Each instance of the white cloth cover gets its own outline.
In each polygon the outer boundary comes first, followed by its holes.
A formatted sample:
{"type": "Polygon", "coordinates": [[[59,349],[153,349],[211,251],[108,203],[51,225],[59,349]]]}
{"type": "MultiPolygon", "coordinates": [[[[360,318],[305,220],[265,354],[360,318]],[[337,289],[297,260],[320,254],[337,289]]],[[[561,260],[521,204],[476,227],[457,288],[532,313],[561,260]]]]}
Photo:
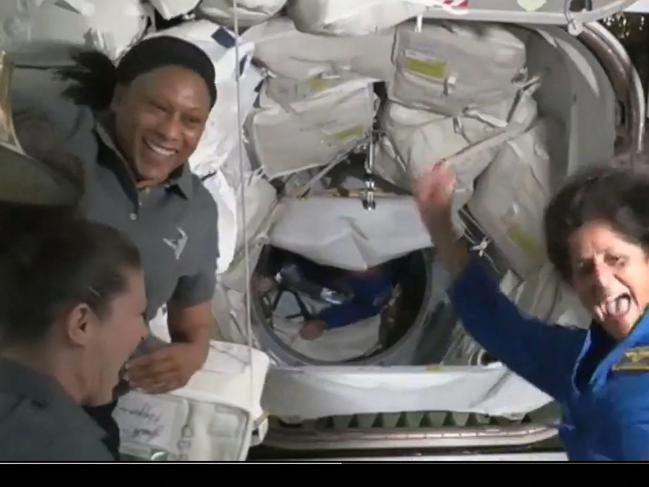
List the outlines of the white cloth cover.
{"type": "MultiPolygon", "coordinates": [[[[248,27],[263,22],[278,13],[284,6],[287,0],[238,0],[236,12],[238,16],[239,27],[248,27]]],[[[234,17],[235,13],[234,2],[231,0],[202,0],[196,12],[201,16],[227,26],[234,26],[234,17]]]]}
{"type": "Polygon", "coordinates": [[[237,230],[239,222],[237,218],[237,202],[235,190],[229,183],[221,171],[217,171],[214,175],[204,180],[203,183],[214,199],[217,205],[218,244],[219,252],[217,263],[217,273],[220,273],[227,269],[231,263],[234,256],[236,244],[237,230]]]}
{"type": "Polygon", "coordinates": [[[5,0],[0,3],[0,49],[10,51],[22,62],[47,66],[66,64],[70,63],[69,48],[93,48],[104,52],[113,59],[117,58],[145,34],[148,18],[153,11],[139,0],[5,0]]]}
{"type": "Polygon", "coordinates": [[[294,252],[318,263],[350,270],[363,270],[384,263],[413,251],[431,246],[430,237],[421,220],[414,201],[411,197],[393,197],[377,198],[375,211],[368,211],[364,209],[360,198],[342,198],[322,196],[314,196],[303,199],[293,199],[283,202],[284,210],[281,217],[271,229],[270,238],[272,245],[294,252]]]}
{"type": "Polygon", "coordinates": [[[223,274],[227,272],[237,255],[243,251],[244,237],[244,231],[249,245],[265,233],[271,222],[270,216],[276,205],[277,197],[275,188],[258,172],[250,172],[247,152],[243,152],[244,169],[243,188],[241,184],[238,151],[234,150],[224,165],[215,172],[203,177],[203,184],[217,203],[218,211],[219,256],[217,266],[217,274],[223,274]],[[242,201],[242,193],[244,193],[246,210],[245,215],[245,225],[242,201]]]}
{"type": "Polygon", "coordinates": [[[466,5],[466,0],[321,0],[294,0],[288,4],[288,14],[294,21],[299,30],[316,34],[321,34],[347,36],[361,35],[371,33],[394,26],[408,19],[425,13],[429,8],[436,7],[445,8],[459,13],[466,5]]]}
{"type": "Polygon", "coordinates": [[[200,0],[148,0],[160,14],[164,19],[171,19],[175,17],[189,13],[199,4],[200,0]]]}
{"type": "Polygon", "coordinates": [[[371,367],[333,367],[274,367],[269,371],[262,401],[263,406],[270,414],[282,417],[298,419],[310,419],[336,415],[417,411],[458,411],[501,416],[524,414],[537,409],[550,402],[551,398],[501,365],[497,363],[484,367],[445,367],[441,366],[425,367],[371,367]]]}

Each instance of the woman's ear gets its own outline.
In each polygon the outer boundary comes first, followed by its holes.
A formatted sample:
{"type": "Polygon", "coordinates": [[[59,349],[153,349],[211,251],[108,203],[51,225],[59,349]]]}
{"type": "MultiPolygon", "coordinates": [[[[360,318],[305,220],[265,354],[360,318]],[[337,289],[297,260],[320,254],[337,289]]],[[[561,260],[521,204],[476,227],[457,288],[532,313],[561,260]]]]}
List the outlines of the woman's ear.
{"type": "Polygon", "coordinates": [[[91,340],[95,333],[95,329],[98,324],[98,318],[92,309],[86,303],[80,303],[68,311],[63,318],[66,338],[75,345],[80,346],[86,346],[91,340]]]}

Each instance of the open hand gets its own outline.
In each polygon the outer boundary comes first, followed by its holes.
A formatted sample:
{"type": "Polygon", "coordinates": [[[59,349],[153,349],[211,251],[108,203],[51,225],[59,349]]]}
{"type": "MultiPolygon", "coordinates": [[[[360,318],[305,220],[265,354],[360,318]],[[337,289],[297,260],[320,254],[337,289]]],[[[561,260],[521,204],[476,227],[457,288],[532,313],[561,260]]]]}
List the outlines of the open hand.
{"type": "Polygon", "coordinates": [[[148,393],[157,394],[170,392],[185,386],[194,373],[201,368],[206,358],[203,350],[191,344],[183,343],[176,343],[154,351],[128,362],[126,377],[132,387],[140,389],[148,393]]]}
{"type": "Polygon", "coordinates": [[[416,181],[414,194],[423,222],[432,233],[434,233],[441,228],[452,228],[452,207],[454,191],[456,183],[456,177],[452,168],[444,161],[440,161],[431,168],[422,174],[416,181]]]}

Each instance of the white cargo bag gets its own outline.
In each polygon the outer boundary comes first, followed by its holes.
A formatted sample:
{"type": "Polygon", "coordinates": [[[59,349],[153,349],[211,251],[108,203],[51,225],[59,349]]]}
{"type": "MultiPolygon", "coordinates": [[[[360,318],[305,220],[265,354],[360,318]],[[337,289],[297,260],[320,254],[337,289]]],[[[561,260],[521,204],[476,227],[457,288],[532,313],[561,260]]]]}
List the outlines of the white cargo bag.
{"type": "MultiPolygon", "coordinates": [[[[236,11],[240,27],[248,27],[263,22],[272,17],[283,8],[287,0],[238,0],[236,11]]],[[[198,14],[215,22],[232,27],[234,24],[235,9],[233,0],[202,0],[197,10],[198,14]]]]}
{"type": "Polygon", "coordinates": [[[316,34],[322,34],[348,36],[370,34],[386,28],[392,27],[406,20],[424,13],[431,7],[438,7],[460,12],[466,4],[466,0],[293,0],[288,7],[288,14],[294,21],[299,30],[316,34]]]}
{"type": "Polygon", "coordinates": [[[548,149],[554,138],[558,136],[559,128],[551,119],[546,118],[538,121],[532,129],[515,139],[509,141],[504,145],[495,159],[477,182],[473,196],[468,204],[473,215],[507,260],[514,272],[524,279],[537,270],[544,264],[546,257],[543,233],[543,215],[544,209],[551,195],[552,165],[548,155],[548,149]]]}
{"type": "Polygon", "coordinates": [[[290,104],[280,104],[266,97],[262,108],[249,116],[246,127],[254,158],[264,170],[269,179],[310,168],[325,165],[354,148],[362,140],[368,135],[372,127],[376,101],[371,85],[355,81],[340,85],[323,93],[319,96],[290,104]]]}
{"type": "Polygon", "coordinates": [[[588,312],[584,309],[574,291],[563,282],[551,263],[547,262],[538,270],[523,281],[516,277],[511,271],[507,272],[501,281],[500,288],[520,310],[549,324],[555,324],[570,327],[588,328],[592,318],[588,312]]]}
{"type": "Polygon", "coordinates": [[[320,264],[337,267],[342,269],[362,271],[402,256],[410,252],[431,246],[430,237],[421,220],[414,201],[411,197],[401,196],[377,197],[375,211],[368,211],[364,209],[360,198],[347,198],[320,196],[315,196],[302,199],[289,199],[281,203],[286,209],[272,228],[270,234],[270,244],[294,252],[320,264]]]}
{"type": "Polygon", "coordinates": [[[0,49],[12,52],[18,61],[43,66],[52,66],[70,63],[69,52],[70,48],[83,48],[98,49],[115,60],[143,36],[147,27],[147,20],[153,11],[139,0],[31,0],[5,0],[0,3],[0,49]]]}
{"type": "Polygon", "coordinates": [[[217,205],[217,211],[218,217],[216,223],[218,226],[218,243],[219,253],[217,261],[217,273],[221,273],[227,269],[231,263],[234,256],[236,243],[237,227],[238,223],[236,215],[237,211],[237,205],[235,189],[231,186],[221,171],[218,171],[211,176],[204,179],[203,184],[215,201],[217,205]]]}
{"type": "MultiPolygon", "coordinates": [[[[277,194],[275,189],[260,173],[250,173],[245,175],[243,189],[239,185],[238,181],[231,186],[236,187],[235,207],[236,215],[236,227],[227,230],[229,234],[228,241],[230,242],[236,238],[234,245],[234,254],[227,268],[224,266],[218,269],[218,282],[226,288],[245,293],[248,284],[244,242],[247,246],[250,272],[253,272],[264,246],[268,240],[268,231],[274,220],[274,213],[277,208],[277,194]],[[244,192],[246,213],[244,222],[242,199],[242,192],[244,192]]],[[[232,181],[231,177],[226,173],[226,180],[232,181]]]]}
{"type": "MultiPolygon", "coordinates": [[[[239,142],[239,117],[237,113],[237,83],[232,72],[232,79],[223,79],[216,83],[217,89],[217,100],[211,111],[204,131],[196,149],[188,160],[193,171],[200,175],[208,174],[220,168],[235,156],[239,142]]],[[[250,58],[244,61],[243,71],[239,79],[240,107],[240,119],[242,124],[251,111],[258,96],[258,87],[263,79],[258,69],[250,64],[250,58]]]]}
{"type": "Polygon", "coordinates": [[[522,93],[519,98],[508,100],[488,106],[464,111],[463,115],[454,117],[406,107],[390,101],[384,107],[381,122],[389,144],[383,143],[381,147],[384,158],[378,160],[384,174],[391,158],[395,159],[388,174],[402,186],[404,178],[400,178],[397,168],[401,167],[411,182],[427,169],[442,159],[446,159],[456,172],[457,182],[454,203],[456,209],[462,208],[471,198],[474,181],[494,159],[502,144],[509,138],[513,138],[524,132],[535,120],[537,115],[536,103],[529,92],[522,93]]]}
{"type": "Polygon", "coordinates": [[[215,164],[216,169],[204,164],[192,169],[201,179],[205,187],[212,196],[218,206],[219,254],[216,273],[222,275],[227,272],[238,253],[243,250],[244,232],[249,245],[255,241],[259,234],[265,232],[270,224],[269,217],[273,210],[277,201],[276,189],[262,176],[261,171],[252,171],[247,153],[244,149],[241,155],[243,168],[240,166],[238,146],[234,148],[224,164],[215,164]],[[242,193],[244,193],[246,206],[245,223],[242,200],[242,193]],[[243,179],[239,176],[243,169],[243,179]]]}
{"type": "Polygon", "coordinates": [[[526,47],[523,39],[509,30],[492,24],[461,24],[445,22],[438,24],[424,24],[422,32],[416,32],[414,23],[406,23],[397,27],[393,54],[396,71],[394,82],[389,84],[389,98],[407,106],[423,108],[450,115],[458,115],[464,108],[491,104],[513,97],[521,81],[525,80],[526,47]]]}
{"type": "Polygon", "coordinates": [[[274,76],[288,78],[300,81],[307,81],[315,79],[330,79],[335,76],[346,78],[367,78],[386,81],[393,79],[394,71],[391,55],[394,42],[394,28],[372,34],[355,37],[331,37],[308,34],[298,31],[290,19],[279,17],[252,28],[242,36],[247,41],[256,43],[255,59],[269,69],[274,76]]]}
{"type": "Polygon", "coordinates": [[[269,364],[268,356],[257,350],[253,350],[252,367],[249,361],[249,349],[242,345],[212,341],[207,361],[201,370],[196,373],[185,387],[171,393],[162,395],[150,395],[139,392],[131,392],[120,399],[114,415],[120,428],[122,453],[139,459],[180,461],[237,461],[246,459],[255,423],[263,418],[260,400],[269,364]]]}
{"type": "Polygon", "coordinates": [[[168,20],[178,16],[190,13],[198,4],[201,0],[148,0],[160,14],[164,18],[168,20]]]}

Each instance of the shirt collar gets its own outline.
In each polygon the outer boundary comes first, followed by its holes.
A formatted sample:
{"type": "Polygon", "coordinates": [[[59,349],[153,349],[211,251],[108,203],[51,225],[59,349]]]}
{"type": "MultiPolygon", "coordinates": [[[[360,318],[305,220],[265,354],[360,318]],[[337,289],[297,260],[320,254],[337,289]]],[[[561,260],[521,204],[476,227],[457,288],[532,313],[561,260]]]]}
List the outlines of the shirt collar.
{"type": "Polygon", "coordinates": [[[193,187],[192,174],[187,165],[187,163],[174,171],[169,178],[165,187],[172,189],[177,189],[185,199],[190,199],[193,195],[193,187]]]}

